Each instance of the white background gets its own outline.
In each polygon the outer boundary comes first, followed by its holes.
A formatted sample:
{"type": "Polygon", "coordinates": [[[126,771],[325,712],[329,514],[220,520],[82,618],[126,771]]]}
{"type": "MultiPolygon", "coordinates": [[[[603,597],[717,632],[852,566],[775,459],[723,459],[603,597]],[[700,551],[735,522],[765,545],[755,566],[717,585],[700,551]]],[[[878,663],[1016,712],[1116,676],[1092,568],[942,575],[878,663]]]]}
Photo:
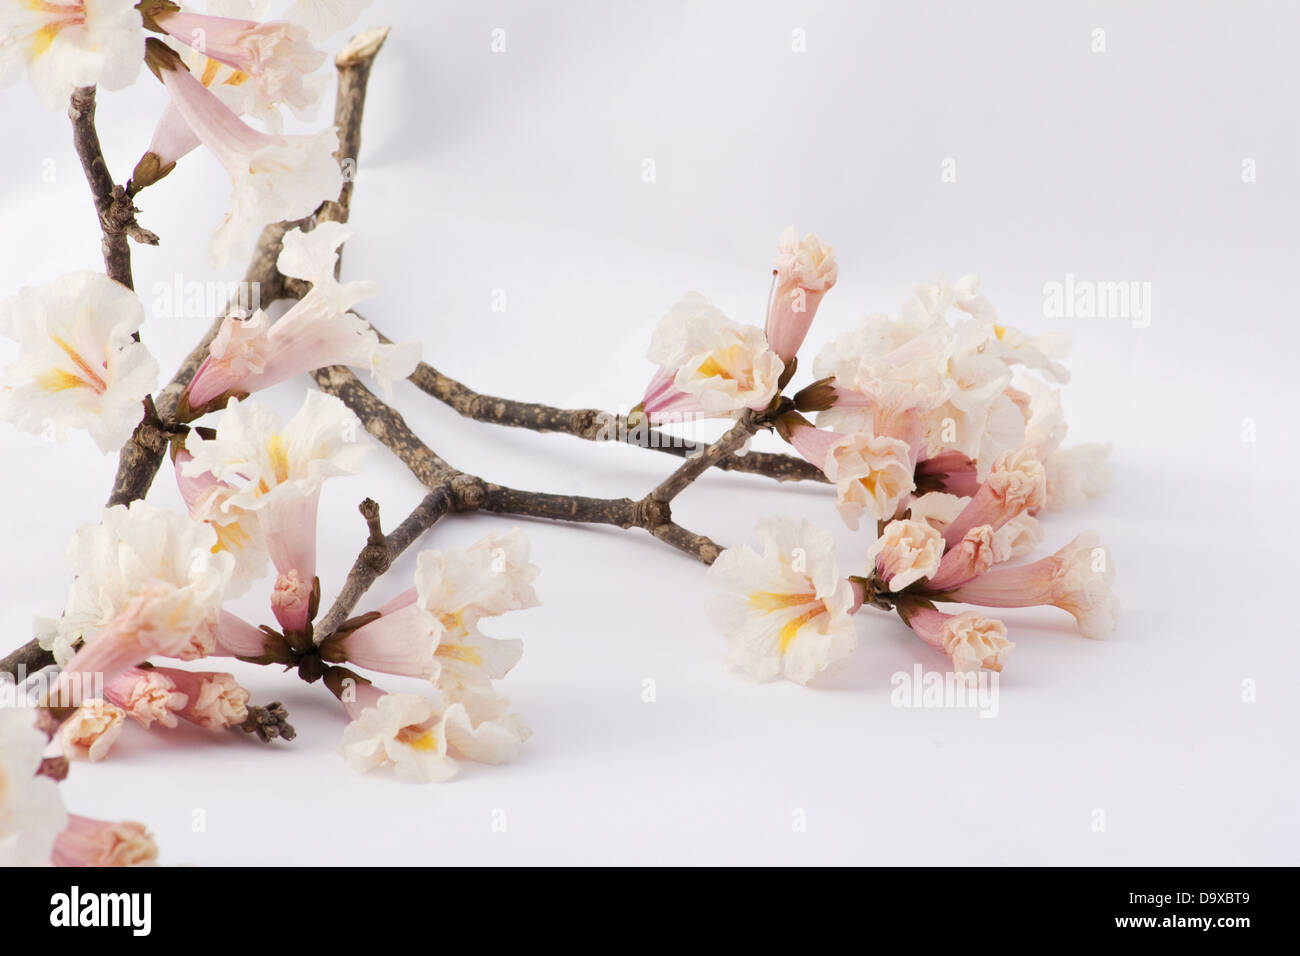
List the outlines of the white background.
{"type": "MultiPolygon", "coordinates": [[[[688,288],[706,292],[733,318],[760,323],[777,233],[791,223],[836,244],[842,277],[818,316],[806,355],[869,312],[895,312],[915,282],[977,271],[1005,323],[1077,335],[1066,402],[1072,441],[1114,441],[1115,489],[1079,511],[1049,516],[1047,549],[1092,526],[1112,548],[1125,613],[1111,641],[1086,642],[1054,608],[1007,613],[1016,650],[1002,676],[999,715],[890,707],[893,673],[946,665],[891,616],[862,612],[859,649],[846,670],[812,688],[756,683],[722,669],[703,568],[639,532],[528,523],[544,606],[487,623],[491,634],[524,638],[526,655],[502,686],[536,732],[516,765],[466,765],[450,785],[416,786],[348,772],[336,752],[344,720],[328,691],[276,672],[235,665],[257,700],[283,699],[300,734],[292,744],[128,727],[107,763],[75,766],[64,795],[78,813],[148,822],[168,864],[281,863],[1296,863],[1296,564],[1295,296],[1300,96],[1294,3],[417,3],[377,2],[362,22],[396,27],[373,72],[345,274],[382,283],[365,314],[392,337],[422,339],[428,361],[484,391],[566,405],[630,406],[652,370],[642,356],[654,321],[688,288]],[[1045,319],[1041,289],[1069,273],[1086,280],[1151,282],[1154,321],[1045,319]],[[492,29],[505,29],[506,53],[490,52],[492,29]],[[506,290],[507,312],[490,310],[493,289],[506,290]],[[944,159],[956,160],[957,182],[940,181],[944,159]],[[807,52],[791,51],[793,30],[806,30],[807,52]],[[1242,182],[1244,159],[1255,160],[1258,182],[1242,182]],[[1257,682],[1258,702],[1243,703],[1244,680],[1257,682]],[[657,702],[641,701],[645,679],[656,681],[657,702]]],[[[1,428],[5,649],[28,639],[32,614],[57,614],[68,583],[61,550],[75,526],[94,519],[117,464],[81,436],[56,446],[1,428]]],[[[10,138],[0,156],[0,293],[101,263],[91,207],[63,115],[44,112],[24,87],[0,97],[10,138]]],[[[558,492],[639,497],[674,465],[663,455],[470,424],[402,384],[397,402],[415,429],[456,465],[502,483],[558,492]]],[[[136,285],[151,308],[155,283],[238,278],[206,268],[206,240],[224,208],[227,183],[213,157],[198,152],[140,199],[142,223],[163,237],[159,249],[135,249],[136,285]]],[[[805,516],[836,532],[846,570],[859,566],[869,540],[840,526],[825,490],[712,473],[674,505],[679,521],[724,543],[740,543],[763,513],[805,516]]],[[[374,495],[392,525],[421,497],[417,483],[377,444],[364,474],[326,486],[319,567],[328,601],[364,539],[356,501],[374,495]]],[[[147,143],[163,94],[145,72],[132,90],[101,96],[100,127],[112,173],[123,180],[147,143]]],[[[209,318],[153,318],[143,334],[169,375],[209,318]]],[[[467,543],[509,520],[480,515],[441,523],[423,546],[467,543]]],[[[411,555],[375,591],[382,598],[410,585],[411,555]]],[[[291,382],[267,396],[291,413],[307,385],[291,382]]],[[[272,620],[256,590],[235,608],[259,623],[272,620]]],[[[179,502],[165,469],[150,500],[179,502]]]]}

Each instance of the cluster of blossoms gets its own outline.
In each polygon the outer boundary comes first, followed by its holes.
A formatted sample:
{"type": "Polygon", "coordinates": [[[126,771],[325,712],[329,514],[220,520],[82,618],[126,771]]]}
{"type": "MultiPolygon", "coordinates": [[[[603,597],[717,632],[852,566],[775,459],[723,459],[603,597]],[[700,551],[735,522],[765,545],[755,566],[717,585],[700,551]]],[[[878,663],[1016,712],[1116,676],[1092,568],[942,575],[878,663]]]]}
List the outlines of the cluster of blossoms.
{"type": "Polygon", "coordinates": [[[797,353],[825,294],[837,281],[834,251],[813,234],[800,239],[792,228],[781,235],[765,328],[735,324],[698,293],[690,293],[663,318],[653,334],[648,357],[659,366],[637,410],[654,423],[681,421],[688,416],[737,418],[749,413],[756,425],[774,430],[834,485],[838,512],[851,530],[869,517],[875,543],[864,544],[861,574],[841,576],[830,535],[808,524],[770,517],[758,524],[758,549],[746,546],[722,551],[710,573],[725,593],[715,609],[715,622],[728,636],[731,662],[762,679],[781,674],[802,684],[852,652],[857,638],[850,616],[865,604],[896,611],[922,640],[946,653],[957,670],[1000,669],[1012,646],[1002,623],[974,612],[942,613],[936,601],[1000,607],[1055,605],[1073,614],[1083,635],[1101,638],[1114,627],[1113,567],[1093,533],[1085,533],[1053,556],[1031,564],[1002,566],[1032,551],[1044,537],[1038,514],[1072,506],[1107,488],[1107,445],[1060,446],[1067,431],[1058,386],[1070,378],[1061,362],[1070,342],[1062,335],[1031,336],[1000,322],[973,276],[918,288],[895,319],[874,314],[824,348],[812,363],[817,379],[788,398],[782,393],[797,370],[797,353]]]}
{"type": "Polygon", "coordinates": [[[302,218],[339,194],[343,174],[335,158],[339,140],[333,126],[313,135],[283,135],[281,109],[286,107],[302,120],[313,118],[324,86],[316,75],[328,58],[311,44],[350,25],[370,0],[299,0],[288,8],[283,19],[270,19],[270,0],[210,0],[207,13],[189,12],[170,0],[8,0],[0,6],[0,85],[11,81],[25,70],[38,97],[50,109],[64,110],[77,88],[123,89],[137,80],[145,63],[163,84],[169,97],[150,143],[126,188],[131,196],[166,176],[181,158],[202,144],[216,156],[232,179],[230,208],[211,239],[210,258],[217,267],[250,251],[258,230],[268,223],[302,218]],[[251,127],[241,116],[257,119],[267,130],[251,127]]]}
{"type": "MultiPolygon", "coordinates": [[[[313,625],[320,606],[316,537],[321,491],[328,477],[357,473],[367,452],[361,422],[339,399],[313,391],[288,422],[249,394],[324,365],[348,364],[368,370],[385,391],[416,367],[419,347],[382,343],[370,326],[347,310],[374,291],[373,282],[339,282],[335,276],[339,246],[350,234],[337,223],[322,223],[309,233],[296,229],[285,236],[278,264],[281,272],[310,284],[308,292],[272,324],[264,313],[226,316],[179,404],[178,418],[189,422],[220,410],[215,426],[180,429],[171,440],[171,460],[187,514],[171,513],[142,501],[106,508],[97,524],[79,530],[67,550],[73,579],[62,616],[38,622],[38,639],[62,668],[48,704],[57,709],[91,678],[103,680],[103,695],[65,708],[57,735],[65,757],[98,760],[106,756],[129,716],[145,728],[176,728],[182,720],[213,730],[244,726],[249,719],[249,694],[229,673],[158,666],[151,658],[191,661],[220,656],[295,667],[309,681],[321,680],[339,697],[350,720],[342,750],[349,764],[361,771],[392,763],[409,780],[447,780],[458,768],[451,754],[490,764],[512,759],[530,732],[495,686],[521,657],[521,642],[490,637],[478,630],[481,619],[536,605],[527,539],[519,532],[488,536],[471,548],[420,553],[414,589],[316,639],[313,625]],[[224,602],[266,578],[273,572],[267,603],[276,626],[254,625],[223,609],[224,602]],[[386,694],[344,664],[384,673],[428,679],[437,699],[404,693],[386,694]]],[[[81,299],[82,287],[26,290],[5,306],[13,323],[38,322],[44,332],[91,322],[103,303],[81,299]]],[[[110,404],[67,403],[82,417],[103,425],[119,442],[130,419],[124,410],[143,395],[122,396],[110,362],[99,366],[110,404]]],[[[123,331],[137,327],[141,309],[133,294],[99,276],[111,291],[110,306],[130,301],[130,322],[110,326],[126,351],[145,348],[123,331]]],[[[43,351],[20,359],[30,389],[55,374],[35,366],[43,351]]],[[[89,354],[88,335],[59,355],[89,354]]],[[[63,411],[51,395],[46,412],[63,411]]]]}
{"type": "Polygon", "coordinates": [[[158,856],[154,840],[142,824],[130,821],[110,822],[67,813],[49,761],[43,757],[48,737],[33,724],[29,709],[8,708],[0,710],[0,866],[126,866],[151,864],[158,856]]]}

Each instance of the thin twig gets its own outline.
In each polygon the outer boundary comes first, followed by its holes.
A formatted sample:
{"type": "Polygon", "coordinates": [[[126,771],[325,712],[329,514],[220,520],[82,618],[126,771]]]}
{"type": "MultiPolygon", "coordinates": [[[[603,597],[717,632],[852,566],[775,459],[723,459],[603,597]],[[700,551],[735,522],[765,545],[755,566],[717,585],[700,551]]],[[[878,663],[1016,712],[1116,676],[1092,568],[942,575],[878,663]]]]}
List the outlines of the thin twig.
{"type": "Polygon", "coordinates": [[[90,189],[102,235],[102,250],[107,275],[128,288],[134,288],[128,237],[150,245],[157,245],[159,241],[157,236],[139,226],[135,218],[136,208],[123,187],[116,185],[106,165],[95,124],[96,87],[75,88],[70,100],[69,117],[72,123],[74,144],[90,189]]]}
{"type": "Polygon", "coordinates": [[[449,484],[431,491],[402,523],[388,535],[376,534],[378,527],[378,506],[368,498],[367,503],[373,506],[373,516],[363,507],[370,530],[370,536],[349,573],[342,589],[329,611],[314,627],[314,641],[318,645],[334,634],[349,617],[361,598],[369,588],[413,542],[453,508],[454,498],[449,484]]]}
{"type": "MultiPolygon", "coordinates": [[[[597,409],[566,409],[538,403],[512,400],[478,392],[421,361],[409,380],[427,394],[472,420],[545,433],[559,433],[594,442],[617,441],[637,447],[647,448],[682,458],[694,458],[706,449],[708,445],[666,433],[643,424],[630,424],[628,417],[597,409]]],[[[725,471],[762,475],[778,481],[811,481],[825,483],[829,480],[819,468],[797,456],[767,452],[748,452],[742,455],[729,454],[715,461],[712,467],[725,471]]],[[[381,341],[391,341],[376,328],[381,341]]]]}
{"type": "Polygon", "coordinates": [[[689,459],[650,493],[652,499],[666,503],[671,501],[703,473],[742,446],[760,427],[760,416],[752,410],[746,410],[738,422],[720,438],[694,457],[689,459]]]}

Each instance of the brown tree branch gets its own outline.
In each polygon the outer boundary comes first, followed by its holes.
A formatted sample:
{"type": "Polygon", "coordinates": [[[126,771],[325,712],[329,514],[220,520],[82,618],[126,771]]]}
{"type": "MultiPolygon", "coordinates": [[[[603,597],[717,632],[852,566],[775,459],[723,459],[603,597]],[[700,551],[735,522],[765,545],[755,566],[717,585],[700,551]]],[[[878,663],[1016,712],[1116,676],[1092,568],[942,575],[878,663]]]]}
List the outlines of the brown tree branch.
{"type": "Polygon", "coordinates": [[[401,553],[454,507],[455,499],[448,483],[431,491],[402,523],[387,536],[378,531],[378,505],[368,498],[361,507],[370,529],[370,536],[349,573],[343,587],[331,608],[314,627],[314,642],[318,645],[334,634],[349,617],[361,598],[378,577],[385,573],[401,553]]]}
{"type": "Polygon", "coordinates": [[[754,410],[746,410],[737,423],[720,438],[694,457],[690,458],[650,493],[650,498],[665,503],[669,502],[701,475],[743,445],[760,428],[761,418],[754,410]]]}
{"type": "MultiPolygon", "coordinates": [[[[631,425],[627,417],[596,409],[565,409],[542,404],[502,398],[477,392],[426,363],[421,361],[409,380],[428,395],[444,403],[463,416],[477,421],[541,432],[560,433],[595,442],[616,441],[684,458],[693,458],[709,447],[641,424],[631,425]]],[[[712,466],[720,470],[762,475],[781,481],[812,481],[826,483],[827,479],[821,470],[798,456],[766,452],[749,452],[742,455],[728,454],[714,461],[712,466]]],[[[391,341],[376,329],[381,341],[391,341]]]]}
{"type": "Polygon", "coordinates": [[[359,418],[365,428],[399,458],[425,486],[433,490],[445,487],[453,497],[452,511],[480,510],[560,521],[607,524],[623,528],[639,528],[705,563],[711,563],[722,549],[707,538],[682,529],[672,521],[668,503],[649,496],[639,501],[628,499],[601,499],[523,491],[493,484],[457,469],[434,452],[409,428],[401,414],[370,392],[349,368],[334,365],[311,373],[321,390],[340,398],[359,418]]]}
{"type": "Polygon", "coordinates": [[[134,289],[128,238],[151,245],[158,245],[158,236],[139,226],[134,216],[138,211],[124,188],[115,184],[106,164],[95,125],[96,87],[75,88],[70,100],[69,117],[72,123],[74,145],[90,189],[102,235],[102,250],[107,275],[128,288],[134,289]]]}

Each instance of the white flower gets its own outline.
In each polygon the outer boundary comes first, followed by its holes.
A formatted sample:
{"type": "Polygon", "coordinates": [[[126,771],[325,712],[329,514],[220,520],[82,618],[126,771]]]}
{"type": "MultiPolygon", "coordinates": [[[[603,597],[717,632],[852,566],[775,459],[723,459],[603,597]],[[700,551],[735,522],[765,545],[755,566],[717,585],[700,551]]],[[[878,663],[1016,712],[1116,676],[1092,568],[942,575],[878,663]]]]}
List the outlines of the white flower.
{"type": "Polygon", "coordinates": [[[532,583],[539,570],[528,561],[529,544],[525,535],[516,528],[503,535],[492,533],[468,548],[421,552],[417,560],[416,585],[380,609],[380,617],[350,632],[327,639],[320,649],[329,662],[349,662],[381,672],[431,679],[442,694],[446,708],[447,733],[454,750],[471,759],[489,763],[511,759],[531,732],[521,718],[509,711],[509,700],[497,691],[492,681],[504,678],[522,656],[522,640],[492,638],[480,632],[477,625],[483,618],[538,605],[532,583]]]}
{"type": "Polygon", "coordinates": [[[916,520],[894,520],[885,526],[882,534],[868,550],[867,561],[873,563],[891,591],[900,591],[916,581],[933,576],[938,569],[944,554],[945,545],[942,535],[928,523],[916,520]]]}
{"type": "Polygon", "coordinates": [[[994,339],[992,327],[971,319],[954,328],[953,348],[948,360],[947,374],[950,386],[946,402],[930,413],[929,458],[946,449],[961,451],[981,466],[981,477],[990,462],[1001,453],[1018,448],[1023,440],[1025,422],[1022,412],[1005,393],[1011,379],[1010,370],[994,353],[991,343],[994,339]]]}
{"type": "Polygon", "coordinates": [[[853,605],[852,586],[840,576],[830,535],[803,521],[771,517],[759,521],[756,532],[761,552],[747,545],[722,551],[707,574],[725,592],[710,610],[713,622],[727,637],[729,662],[763,681],[780,673],[802,685],[827,668],[848,657],[856,645],[856,631],[848,609],[853,605]]]}
{"type": "Polygon", "coordinates": [[[176,11],[161,13],[154,18],[156,23],[172,37],[192,47],[214,64],[223,64],[243,76],[238,84],[225,83],[228,87],[248,92],[241,111],[278,118],[277,106],[288,105],[301,120],[312,120],[320,95],[319,85],[306,82],[307,76],[324,64],[326,56],[308,42],[306,28],[286,21],[261,22],[176,11]]]}
{"type": "Polygon", "coordinates": [[[359,420],[339,399],[319,392],[309,392],[298,412],[286,423],[270,408],[254,400],[232,401],[218,422],[215,437],[207,439],[191,434],[186,449],[194,458],[182,465],[184,475],[195,476],[208,472],[235,488],[219,505],[223,508],[237,507],[252,510],[264,510],[283,498],[295,498],[318,490],[327,478],[356,472],[368,449],[360,439],[362,428],[359,420]]]}
{"type": "Polygon", "coordinates": [[[655,328],[647,355],[662,370],[654,378],[642,402],[647,415],[656,421],[675,416],[699,414],[711,417],[731,417],[747,408],[764,409],[775,395],[785,363],[769,347],[761,328],[734,323],[699,293],[691,292],[672,307],[655,328]]]}
{"type": "Polygon", "coordinates": [[[68,428],[85,428],[103,452],[116,451],[128,438],[142,414],[141,402],[156,384],[159,366],[145,346],[131,338],[144,320],[144,308],[135,293],[99,272],[74,272],[49,285],[25,288],[0,304],[0,333],[20,343],[17,359],[0,374],[0,416],[27,431],[61,437],[68,428]]]}
{"type": "Polygon", "coordinates": [[[373,282],[338,283],[331,275],[337,248],[349,233],[329,230],[324,223],[307,235],[325,231],[319,242],[288,241],[289,262],[281,261],[286,275],[313,276],[314,287],[272,325],[260,309],[250,319],[234,312],[225,318],[209,349],[209,354],[185,391],[183,405],[193,415],[224,403],[224,396],[258,391],[324,366],[340,364],[366,369],[386,399],[391,398],[392,382],[411,375],[420,361],[420,343],[385,344],[367,322],[344,309],[372,293],[373,282]],[[312,257],[323,251],[328,257],[329,267],[312,257]]]}
{"type": "MultiPolygon", "coordinates": [[[[471,747],[475,747],[473,732],[484,723],[495,725],[483,731],[483,747],[505,735],[515,738],[515,749],[532,734],[522,719],[509,711],[509,702],[491,682],[504,678],[522,656],[522,640],[495,638],[482,634],[477,625],[484,618],[535,606],[539,603],[531,584],[539,570],[528,561],[528,541],[521,531],[514,529],[504,536],[490,535],[469,548],[422,552],[417,560],[416,582],[417,602],[443,626],[434,655],[439,666],[435,683],[448,701],[464,708],[464,726],[457,725],[471,747]]],[[[482,758],[461,750],[472,759],[482,758]]]]}
{"type": "Polygon", "coordinates": [[[337,131],[332,127],[317,134],[278,136],[253,130],[177,61],[172,67],[157,70],[177,111],[200,141],[219,159],[233,183],[230,210],[209,243],[212,265],[223,266],[235,255],[243,256],[252,248],[257,231],[267,223],[301,218],[313,212],[323,201],[337,199],[344,181],[335,153],[338,146],[337,131]]]}
{"type": "Polygon", "coordinates": [[[369,6],[372,0],[296,0],[286,13],[286,18],[306,27],[312,39],[320,40],[349,27],[358,19],[362,11],[369,6]]]}
{"type": "Polygon", "coordinates": [[[897,432],[909,413],[926,416],[945,401],[952,386],[948,378],[948,359],[953,346],[953,334],[944,326],[929,326],[894,320],[882,315],[865,316],[855,331],[839,336],[818,354],[813,369],[817,379],[832,377],[839,388],[864,395],[867,405],[838,405],[819,414],[818,424],[842,432],[866,432],[904,437],[897,432]]]}
{"type": "Polygon", "coordinates": [[[1080,505],[1087,499],[1101,494],[1110,488],[1113,477],[1108,459],[1111,448],[1110,443],[1087,443],[1058,449],[1049,455],[1045,463],[1047,478],[1047,509],[1062,510],[1080,505]]]}
{"type": "Polygon", "coordinates": [[[207,654],[214,645],[217,614],[234,564],[230,554],[214,553],[216,535],[208,525],[137,500],[128,507],[120,505],[104,509],[100,523],[79,528],[68,545],[67,558],[75,577],[69,591],[66,609],[53,634],[42,635],[42,647],[53,650],[60,665],[71,659],[73,645],[77,640],[94,641],[98,632],[136,604],[133,613],[147,615],[141,626],[173,637],[180,646],[179,658],[189,659],[207,654]]]}
{"type": "Polygon", "coordinates": [[[237,597],[246,591],[249,585],[263,576],[266,567],[267,549],[257,512],[230,504],[228,499],[239,490],[235,486],[219,480],[209,472],[191,476],[184,474],[184,464],[193,458],[183,447],[173,454],[174,470],[179,490],[193,519],[206,522],[217,535],[216,549],[229,553],[234,559],[234,567],[227,591],[227,597],[237,597]]]}
{"type": "Polygon", "coordinates": [[[1017,384],[1029,398],[1029,410],[1025,420],[1024,447],[1030,449],[1041,462],[1045,462],[1060,445],[1068,431],[1060,396],[1060,390],[1051,388],[1032,376],[1023,376],[1017,384]]]}
{"type": "Polygon", "coordinates": [[[996,342],[995,351],[1007,365],[1021,365],[1040,372],[1048,379],[1060,384],[1069,383],[1070,375],[1068,369],[1057,361],[1067,355],[1073,342],[1070,333],[1049,333],[1037,336],[1031,336],[1013,327],[993,324],[996,342]]]}
{"type": "Polygon", "coordinates": [[[891,437],[859,433],[844,435],[803,425],[790,430],[790,441],[805,459],[821,468],[837,490],[837,508],[848,526],[856,530],[864,511],[878,520],[886,520],[893,517],[902,499],[914,489],[914,464],[910,447],[904,441],[891,437]]]}
{"type": "Polygon", "coordinates": [[[312,284],[313,289],[328,301],[332,310],[338,313],[346,312],[362,301],[375,295],[379,285],[371,280],[353,281],[341,284],[335,276],[338,259],[338,250],[353,235],[352,230],[342,223],[326,221],[305,232],[299,227],[285,233],[276,266],[283,275],[301,279],[312,284]]]}
{"type": "Polygon", "coordinates": [[[35,728],[35,713],[29,708],[0,707],[0,866],[41,866],[49,864],[55,840],[68,822],[58,785],[50,778],[36,775],[47,743],[45,734],[35,728]]]}
{"type": "Polygon", "coordinates": [[[434,702],[418,695],[398,693],[379,696],[372,706],[365,707],[345,729],[341,749],[346,762],[354,771],[363,773],[390,764],[399,778],[414,782],[443,782],[455,776],[459,767],[446,751],[448,743],[441,716],[434,702]]]}
{"type": "Polygon", "coordinates": [[[126,712],[113,704],[100,699],[90,699],[83,704],[59,727],[59,738],[64,754],[69,758],[96,762],[104,759],[121,732],[126,712]]]}
{"type": "Polygon", "coordinates": [[[51,110],[67,110],[72,92],[78,87],[97,86],[107,90],[121,89],[133,83],[143,60],[145,36],[135,0],[6,0],[0,6],[0,87],[14,81],[24,67],[40,101],[51,110]]]}
{"type": "MultiPolygon", "coordinates": [[[[368,449],[360,440],[361,422],[338,398],[310,391],[299,411],[285,424],[275,412],[253,400],[231,402],[218,423],[215,438],[205,440],[191,432],[186,449],[194,457],[180,465],[184,475],[193,477],[208,472],[234,489],[223,494],[218,507],[226,512],[248,511],[257,512],[258,525],[275,568],[283,576],[297,575],[297,581],[309,590],[316,575],[316,534],[319,497],[323,482],[330,477],[356,472],[368,449]]],[[[292,606],[292,619],[277,617],[283,627],[292,630],[306,626],[307,603],[299,601],[292,606]]]]}

